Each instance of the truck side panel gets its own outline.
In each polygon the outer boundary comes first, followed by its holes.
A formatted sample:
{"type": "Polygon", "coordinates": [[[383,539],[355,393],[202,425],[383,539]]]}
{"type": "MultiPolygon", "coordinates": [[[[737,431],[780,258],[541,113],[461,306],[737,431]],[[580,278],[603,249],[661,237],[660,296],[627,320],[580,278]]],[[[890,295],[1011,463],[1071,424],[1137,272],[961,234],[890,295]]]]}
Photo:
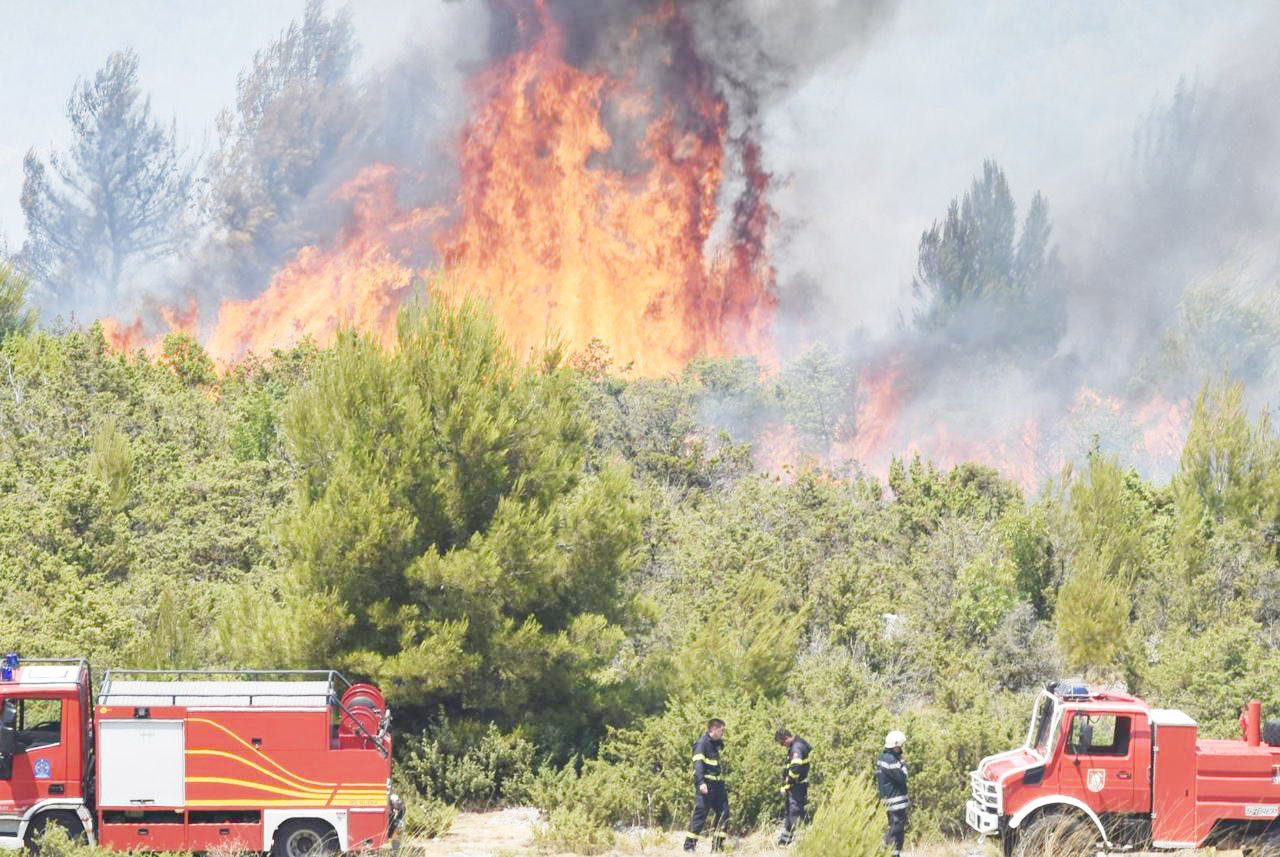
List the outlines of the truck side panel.
{"type": "Polygon", "coordinates": [[[1202,740],[1197,743],[1196,779],[1197,813],[1200,828],[1206,837],[1217,821],[1238,822],[1266,825],[1275,822],[1280,813],[1280,750],[1264,745],[1250,745],[1243,741],[1221,740],[1202,740]]]}
{"type": "Polygon", "coordinates": [[[189,816],[187,831],[188,849],[197,852],[219,851],[232,853],[266,851],[270,846],[264,844],[261,814],[257,814],[257,822],[246,823],[227,813],[225,820],[212,822],[202,820],[211,815],[193,812],[189,816]]]}
{"type": "MultiPolygon", "coordinates": [[[[274,746],[269,736],[256,734],[262,729],[261,716],[257,725],[217,712],[192,711],[186,719],[187,735],[186,804],[193,809],[340,807],[387,807],[387,761],[375,750],[331,750],[325,742],[319,750],[274,746]]],[[[281,720],[289,720],[294,715],[281,715],[281,720]]],[[[302,718],[299,725],[306,726],[309,720],[302,718]]]]}
{"type": "Polygon", "coordinates": [[[387,833],[388,820],[386,813],[369,809],[356,808],[348,811],[348,834],[349,848],[355,850],[377,845],[384,841],[387,833]]]}
{"type": "Polygon", "coordinates": [[[109,719],[100,721],[98,739],[100,772],[98,805],[109,808],[148,807],[182,808],[185,804],[184,780],[185,765],[184,723],[179,719],[109,719]],[[137,764],[145,759],[146,765],[137,764]]]}
{"type": "Polygon", "coordinates": [[[1160,725],[1153,726],[1155,743],[1153,781],[1154,788],[1152,837],[1154,846],[1166,848],[1195,847],[1203,838],[1198,832],[1196,813],[1196,782],[1194,774],[1196,763],[1196,725],[1160,725]]]}

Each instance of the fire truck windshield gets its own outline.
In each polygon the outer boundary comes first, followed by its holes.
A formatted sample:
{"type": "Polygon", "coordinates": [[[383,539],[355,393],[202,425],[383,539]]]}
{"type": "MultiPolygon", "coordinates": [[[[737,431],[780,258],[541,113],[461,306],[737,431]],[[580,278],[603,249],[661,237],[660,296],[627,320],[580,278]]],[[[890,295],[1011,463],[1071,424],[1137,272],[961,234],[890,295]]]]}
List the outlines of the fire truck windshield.
{"type": "Polygon", "coordinates": [[[1033,717],[1030,733],[1030,745],[1042,755],[1047,756],[1053,744],[1054,736],[1056,701],[1050,696],[1044,694],[1033,712],[1033,717]]]}

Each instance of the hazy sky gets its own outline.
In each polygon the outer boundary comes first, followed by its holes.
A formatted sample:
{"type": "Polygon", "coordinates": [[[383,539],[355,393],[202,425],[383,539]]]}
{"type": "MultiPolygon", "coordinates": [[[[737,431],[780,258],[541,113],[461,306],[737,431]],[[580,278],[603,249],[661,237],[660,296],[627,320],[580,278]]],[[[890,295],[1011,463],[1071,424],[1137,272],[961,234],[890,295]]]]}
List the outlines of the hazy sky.
{"type": "MultiPolygon", "coordinates": [[[[212,143],[214,116],[234,99],[237,74],[249,64],[255,51],[277,38],[292,20],[301,20],[306,0],[51,0],[0,0],[3,46],[0,50],[0,232],[7,234],[11,245],[20,245],[24,230],[18,201],[21,189],[23,155],[34,145],[43,155],[51,145],[65,147],[68,135],[64,104],[78,79],[92,75],[113,51],[131,46],[139,55],[141,89],[152,97],[153,114],[164,120],[174,116],[193,150],[200,150],[207,132],[212,143]]],[[[440,7],[438,0],[361,0],[351,5],[357,38],[363,47],[356,66],[366,70],[430,25],[426,7],[440,7]]],[[[341,3],[329,2],[329,9],[341,8],[341,3]]]]}
{"type": "MultiPolygon", "coordinates": [[[[1223,59],[1266,36],[1265,3],[1142,2],[1127,0],[1056,2],[906,0],[862,49],[851,50],[827,63],[773,108],[766,121],[768,163],[783,179],[774,200],[791,221],[789,244],[781,256],[784,274],[809,269],[827,294],[873,329],[888,327],[902,310],[919,235],[991,156],[1005,168],[1020,207],[1037,188],[1048,194],[1059,240],[1090,217],[1089,189],[1124,163],[1135,126],[1159,99],[1168,99],[1180,76],[1214,82],[1223,59]]],[[[234,98],[236,76],[259,50],[302,14],[305,0],[171,0],[162,3],[139,0],[0,0],[6,38],[0,64],[0,230],[16,250],[24,234],[18,201],[23,153],[66,144],[65,100],[77,79],[94,73],[110,51],[131,45],[140,57],[141,83],[158,117],[174,117],[193,151],[212,143],[212,118],[234,98]]],[[[486,36],[458,25],[460,8],[480,0],[358,0],[352,4],[361,71],[375,66],[411,40],[431,44],[447,61],[456,45],[486,36]]]]}
{"type": "Polygon", "coordinates": [[[805,84],[768,124],[775,139],[766,148],[778,172],[793,175],[778,197],[785,210],[803,213],[809,223],[795,232],[787,267],[813,270],[828,296],[845,305],[857,302],[856,316],[876,329],[894,323],[909,291],[920,234],[972,180],[988,157],[1003,166],[1021,213],[1037,189],[1048,196],[1057,241],[1065,245],[1097,211],[1099,186],[1127,164],[1136,125],[1158,103],[1164,107],[1181,77],[1211,85],[1218,83],[1224,59],[1275,30],[1260,26],[1265,4],[1088,0],[1069,2],[983,2],[906,2],[864,55],[847,57],[805,84]]]}

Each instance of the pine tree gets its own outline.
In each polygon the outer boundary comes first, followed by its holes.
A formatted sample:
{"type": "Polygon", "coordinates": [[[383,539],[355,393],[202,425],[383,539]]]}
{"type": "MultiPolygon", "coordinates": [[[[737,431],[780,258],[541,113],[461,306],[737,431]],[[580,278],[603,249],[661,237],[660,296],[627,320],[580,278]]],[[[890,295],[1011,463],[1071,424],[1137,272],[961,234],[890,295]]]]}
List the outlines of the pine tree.
{"type": "Polygon", "coordinates": [[[581,726],[591,720],[620,680],[606,671],[624,641],[629,608],[626,587],[639,535],[639,520],[625,472],[615,467],[589,473],[585,467],[589,436],[569,369],[520,367],[488,315],[471,303],[454,310],[437,302],[404,313],[396,352],[388,354],[375,338],[348,332],[321,358],[308,385],[297,392],[283,413],[282,432],[299,477],[297,503],[284,524],[283,539],[303,599],[331,599],[335,609],[310,611],[326,624],[303,657],[311,663],[337,662],[380,680],[401,703],[472,712],[513,724],[531,710],[581,726]]]}
{"type": "Polygon", "coordinates": [[[38,286],[40,302],[74,306],[91,315],[113,311],[122,290],[143,263],[168,256],[179,247],[190,210],[194,165],[185,161],[177,143],[175,125],[166,129],[151,118],[150,101],[138,91],[138,59],[131,50],[113,53],[91,80],[79,81],[66,106],[74,138],[69,152],[52,152],[47,165],[32,149],[24,159],[24,182],[21,200],[29,236],[19,258],[38,286]]]}
{"type": "Polygon", "coordinates": [[[28,307],[26,303],[28,280],[8,263],[0,262],[0,341],[11,334],[26,334],[34,328],[36,320],[35,312],[28,307]]]}
{"type": "Polygon", "coordinates": [[[323,0],[308,0],[302,23],[293,22],[280,38],[255,55],[251,67],[240,74],[234,110],[223,110],[217,121],[221,144],[209,163],[210,188],[206,204],[211,220],[224,231],[242,280],[251,284],[279,261],[280,255],[317,239],[315,223],[307,224],[299,208],[325,181],[334,158],[340,153],[356,127],[356,100],[349,73],[354,49],[349,9],[326,18],[323,0]]]}
{"type": "Polygon", "coordinates": [[[919,328],[940,333],[960,345],[982,345],[1000,350],[1051,350],[1065,327],[1058,260],[1049,243],[1051,232],[1047,202],[1039,192],[1033,198],[1020,234],[1016,235],[1015,204],[1005,176],[995,161],[988,161],[962,198],[953,199],[943,222],[936,222],[922,234],[913,291],[922,303],[914,318],[919,328]]]}

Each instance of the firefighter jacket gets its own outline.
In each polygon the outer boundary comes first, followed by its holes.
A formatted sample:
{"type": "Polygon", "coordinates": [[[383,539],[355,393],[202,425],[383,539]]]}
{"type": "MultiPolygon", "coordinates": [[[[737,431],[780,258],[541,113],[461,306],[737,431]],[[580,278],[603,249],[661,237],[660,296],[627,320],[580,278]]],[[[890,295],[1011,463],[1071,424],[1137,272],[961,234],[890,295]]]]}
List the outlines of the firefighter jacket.
{"type": "Polygon", "coordinates": [[[908,806],[907,768],[900,755],[887,748],[876,760],[876,776],[880,799],[888,812],[906,810],[908,806]]]}
{"type": "Polygon", "coordinates": [[[694,783],[695,787],[701,786],[704,782],[710,784],[723,783],[723,776],[720,763],[719,752],[723,742],[712,739],[709,734],[704,733],[693,745],[693,755],[694,783]]]}
{"type": "Polygon", "coordinates": [[[795,736],[791,744],[787,749],[787,762],[783,771],[783,784],[781,790],[785,792],[794,785],[801,786],[807,786],[810,767],[811,745],[799,736],[795,736]]]}

